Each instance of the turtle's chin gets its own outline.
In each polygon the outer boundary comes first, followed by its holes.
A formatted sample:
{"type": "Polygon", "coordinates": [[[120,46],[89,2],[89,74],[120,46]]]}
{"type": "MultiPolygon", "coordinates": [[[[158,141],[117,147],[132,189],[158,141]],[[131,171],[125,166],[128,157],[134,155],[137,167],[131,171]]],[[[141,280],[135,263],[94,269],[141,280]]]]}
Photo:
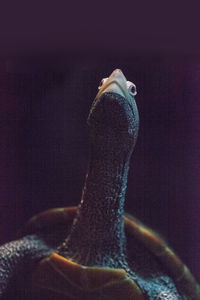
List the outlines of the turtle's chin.
{"type": "Polygon", "coordinates": [[[90,110],[87,122],[89,126],[89,130],[95,133],[105,137],[112,132],[112,134],[124,139],[128,135],[133,133],[133,138],[137,137],[139,125],[139,116],[136,104],[133,98],[131,103],[123,96],[117,93],[111,92],[107,92],[102,94],[99,98],[97,97],[94,101],[90,110]]]}

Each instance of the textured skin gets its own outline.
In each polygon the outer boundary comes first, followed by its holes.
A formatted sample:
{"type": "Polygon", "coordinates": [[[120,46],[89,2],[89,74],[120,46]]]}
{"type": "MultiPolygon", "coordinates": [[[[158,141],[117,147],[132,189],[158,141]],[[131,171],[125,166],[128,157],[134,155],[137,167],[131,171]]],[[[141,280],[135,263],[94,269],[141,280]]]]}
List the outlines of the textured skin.
{"type": "Polygon", "coordinates": [[[91,266],[95,265],[113,267],[119,267],[124,261],[124,250],[125,242],[124,225],[123,221],[125,192],[127,183],[127,177],[129,165],[129,160],[137,135],[139,118],[136,109],[133,114],[132,108],[127,101],[119,95],[112,93],[105,93],[100,99],[96,100],[93,106],[88,119],[90,134],[91,155],[82,198],[78,214],[73,226],[72,232],[59,252],[63,255],[69,257],[82,264],[91,266]]]}
{"type": "Polygon", "coordinates": [[[0,247],[0,297],[2,296],[11,280],[14,276],[19,277],[20,272],[23,274],[32,268],[34,263],[35,263],[42,258],[50,254],[52,251],[38,236],[34,235],[30,235],[23,238],[19,240],[13,241],[4,245],[0,247]]]}

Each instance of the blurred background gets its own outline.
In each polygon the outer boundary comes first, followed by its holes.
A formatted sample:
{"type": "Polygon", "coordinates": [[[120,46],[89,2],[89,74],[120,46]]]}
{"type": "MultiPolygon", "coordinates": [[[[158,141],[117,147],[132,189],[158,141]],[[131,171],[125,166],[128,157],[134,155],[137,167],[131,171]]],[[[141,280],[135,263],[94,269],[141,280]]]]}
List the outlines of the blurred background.
{"type": "Polygon", "coordinates": [[[102,78],[108,76],[116,68],[121,68],[128,80],[136,84],[138,93],[136,100],[140,115],[140,127],[138,141],[132,157],[129,175],[125,209],[161,234],[200,280],[200,225],[199,221],[200,207],[199,187],[200,179],[200,144],[199,140],[200,122],[200,56],[172,55],[133,55],[129,56],[88,58],[68,57],[43,57],[39,56],[13,59],[7,58],[1,60],[0,65],[0,210],[0,242],[4,243],[14,238],[17,231],[32,215],[49,208],[75,205],[79,203],[88,160],[88,134],[86,121],[91,104],[97,92],[98,85],[102,78]]]}

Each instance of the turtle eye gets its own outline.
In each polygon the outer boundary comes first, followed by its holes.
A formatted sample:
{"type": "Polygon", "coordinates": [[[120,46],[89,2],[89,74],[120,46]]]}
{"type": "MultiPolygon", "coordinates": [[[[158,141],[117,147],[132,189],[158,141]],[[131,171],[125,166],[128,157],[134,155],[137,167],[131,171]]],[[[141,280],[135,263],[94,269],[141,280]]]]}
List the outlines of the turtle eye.
{"type": "Polygon", "coordinates": [[[105,82],[106,82],[108,78],[103,78],[99,84],[98,89],[102,89],[101,88],[105,82]]]}
{"type": "Polygon", "coordinates": [[[129,93],[131,96],[135,96],[137,94],[136,85],[131,82],[127,82],[127,85],[129,93]]]}

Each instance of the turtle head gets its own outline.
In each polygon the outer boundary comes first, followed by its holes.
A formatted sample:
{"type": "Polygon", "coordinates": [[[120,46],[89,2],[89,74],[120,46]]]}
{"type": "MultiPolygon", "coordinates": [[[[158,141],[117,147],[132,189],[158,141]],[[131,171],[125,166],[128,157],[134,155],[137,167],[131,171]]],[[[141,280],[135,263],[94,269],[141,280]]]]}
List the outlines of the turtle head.
{"type": "Polygon", "coordinates": [[[128,150],[134,146],[137,138],[139,125],[139,116],[135,100],[134,98],[136,94],[136,87],[131,81],[127,81],[121,70],[117,69],[116,68],[108,78],[103,78],[98,88],[99,90],[92,105],[88,118],[88,123],[92,137],[93,137],[98,144],[100,138],[102,144],[107,145],[110,150],[113,146],[116,150],[122,148],[126,145],[130,146],[128,150]]]}

